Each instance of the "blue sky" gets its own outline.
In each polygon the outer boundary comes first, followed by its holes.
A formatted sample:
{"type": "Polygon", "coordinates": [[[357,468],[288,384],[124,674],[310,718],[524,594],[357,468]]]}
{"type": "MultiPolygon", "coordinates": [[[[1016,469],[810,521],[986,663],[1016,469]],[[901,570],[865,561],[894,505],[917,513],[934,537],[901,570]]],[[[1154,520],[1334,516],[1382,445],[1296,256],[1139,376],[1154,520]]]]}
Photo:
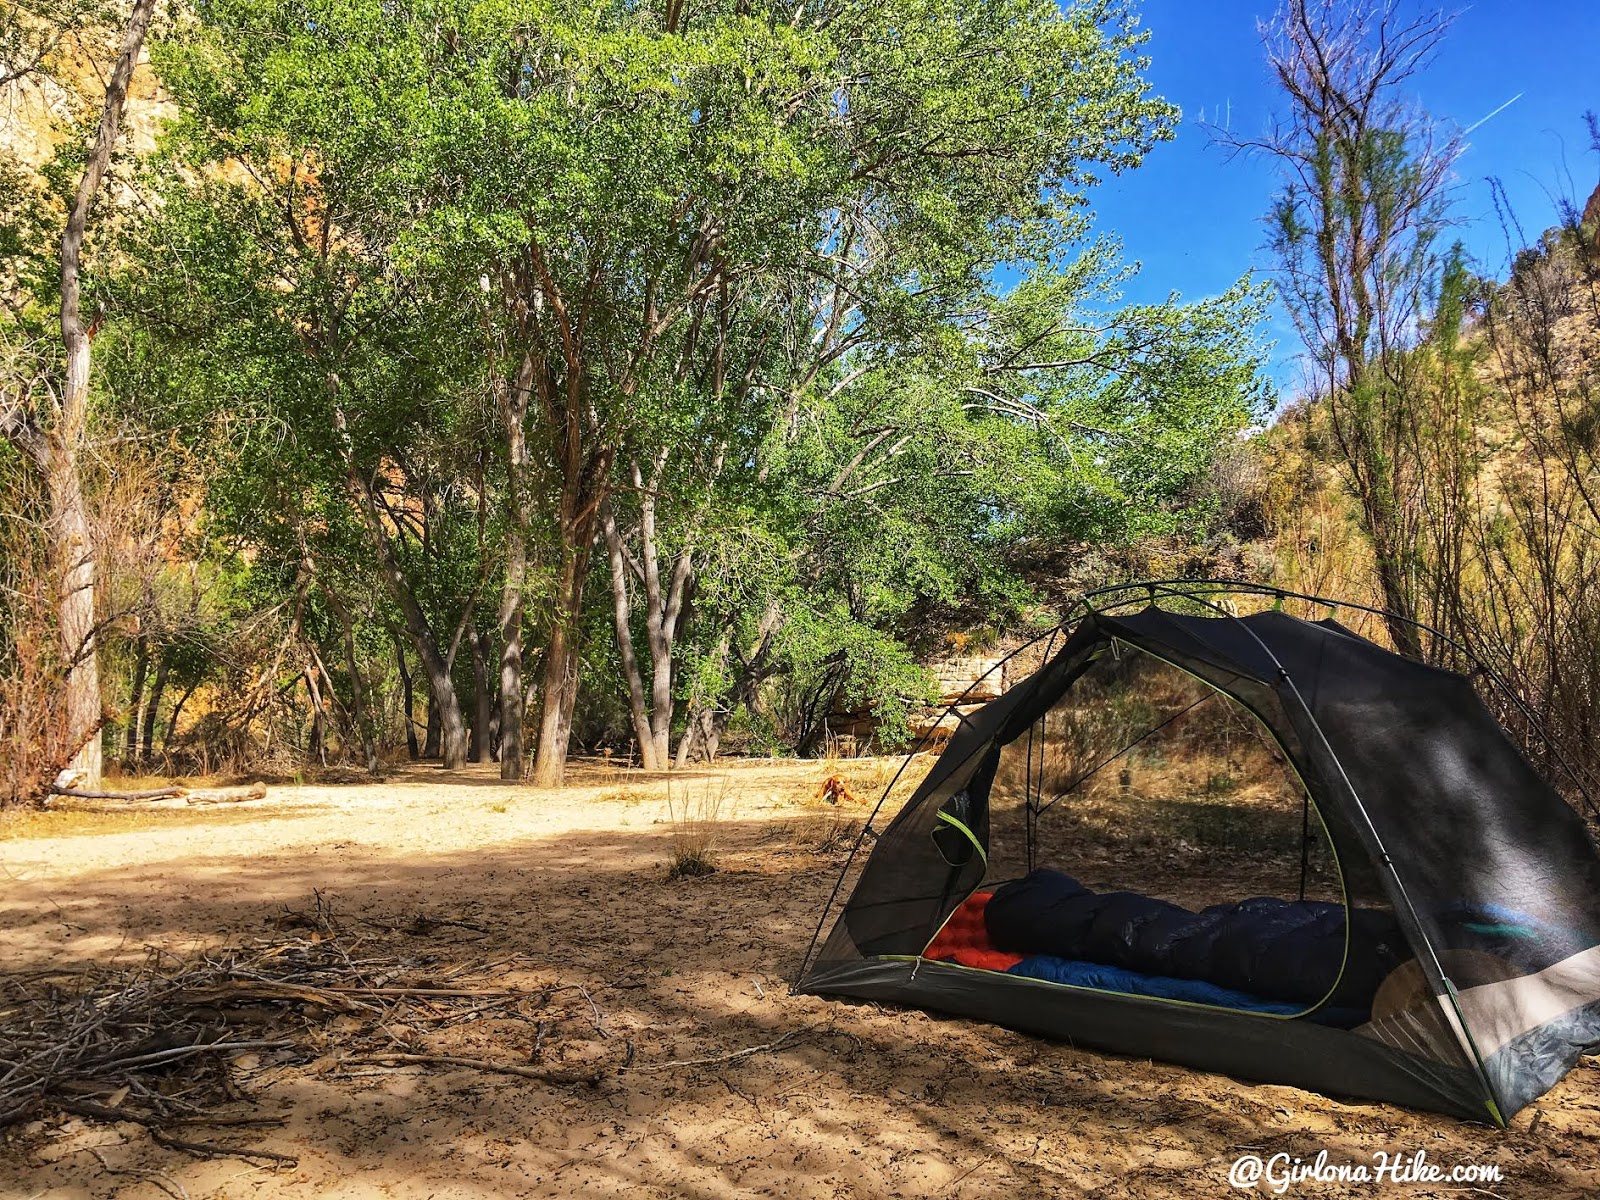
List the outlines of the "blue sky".
{"type": "MultiPolygon", "coordinates": [[[[1194,300],[1220,292],[1248,268],[1271,269],[1261,222],[1275,185],[1269,163],[1225,156],[1198,122],[1225,119],[1240,134],[1261,132],[1278,101],[1270,81],[1256,25],[1274,11],[1275,0],[1144,0],[1139,12],[1150,31],[1148,77],[1154,90],[1180,106],[1184,116],[1174,141],[1157,147],[1139,170],[1108,179],[1090,196],[1099,229],[1121,237],[1126,255],[1144,267],[1123,293],[1128,302],[1158,302],[1174,291],[1194,300]]],[[[1415,95],[1432,112],[1466,129],[1520,93],[1520,98],[1473,131],[1457,168],[1457,234],[1484,268],[1497,272],[1506,257],[1505,242],[1494,214],[1487,178],[1500,178],[1529,237],[1555,223],[1561,196],[1583,202],[1600,182],[1600,159],[1590,148],[1583,112],[1600,109],[1600,0],[1488,0],[1461,11],[1432,67],[1416,80],[1415,95]]],[[[1280,314],[1269,332],[1276,341],[1274,372],[1286,399],[1296,381],[1294,330],[1280,314]]]]}

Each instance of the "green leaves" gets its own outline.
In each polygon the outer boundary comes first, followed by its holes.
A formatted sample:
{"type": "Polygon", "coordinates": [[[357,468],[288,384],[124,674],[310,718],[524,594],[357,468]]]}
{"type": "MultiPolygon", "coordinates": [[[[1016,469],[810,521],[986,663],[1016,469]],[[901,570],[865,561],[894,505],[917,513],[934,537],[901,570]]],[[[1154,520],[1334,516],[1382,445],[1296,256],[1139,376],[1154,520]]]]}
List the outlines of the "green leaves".
{"type": "Polygon", "coordinates": [[[1246,282],[1210,304],[1115,311],[1116,247],[1089,240],[1085,190],[1102,174],[1132,168],[1177,116],[1142,83],[1138,25],[1117,0],[825,0],[806,6],[748,3],[595,5],[566,0],[203,0],[154,59],[181,112],[168,138],[161,202],[122,286],[156,341],[192,368],[171,378],[172,419],[218,440],[218,514],[288,564],[307,537],[343,569],[362,570],[347,484],[350,465],[390,501],[383,520],[429,609],[444,611],[500,571],[498,532],[526,505],[536,579],[588,560],[590,515],[606,504],[638,556],[646,494],[657,554],[690,557],[695,583],[680,646],[679,692],[715,702],[738,685],[740,653],[762,638],[795,686],[887,711],[922,694],[911,651],[948,614],[986,606],[1016,613],[1028,599],[1015,568],[1019,546],[1140,537],[1181,523],[1210,453],[1259,410],[1258,293],[1246,282]]]}

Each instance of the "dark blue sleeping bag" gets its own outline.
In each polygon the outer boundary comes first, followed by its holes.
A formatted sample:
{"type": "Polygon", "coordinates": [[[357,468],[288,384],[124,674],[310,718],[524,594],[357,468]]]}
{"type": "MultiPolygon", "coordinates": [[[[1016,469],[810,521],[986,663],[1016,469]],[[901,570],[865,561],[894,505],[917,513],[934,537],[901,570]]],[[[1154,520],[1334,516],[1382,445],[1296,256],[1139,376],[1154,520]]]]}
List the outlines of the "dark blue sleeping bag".
{"type": "Polygon", "coordinates": [[[1128,892],[1096,893],[1060,871],[1040,868],[1023,879],[999,886],[984,913],[994,947],[1008,952],[1098,963],[1150,975],[1202,981],[1269,1000],[1309,1006],[1324,1000],[1333,1007],[1367,1008],[1380,981],[1410,954],[1393,918],[1374,910],[1349,909],[1349,954],[1346,962],[1346,911],[1343,906],[1321,902],[1255,898],[1194,912],[1168,902],[1128,892]]]}

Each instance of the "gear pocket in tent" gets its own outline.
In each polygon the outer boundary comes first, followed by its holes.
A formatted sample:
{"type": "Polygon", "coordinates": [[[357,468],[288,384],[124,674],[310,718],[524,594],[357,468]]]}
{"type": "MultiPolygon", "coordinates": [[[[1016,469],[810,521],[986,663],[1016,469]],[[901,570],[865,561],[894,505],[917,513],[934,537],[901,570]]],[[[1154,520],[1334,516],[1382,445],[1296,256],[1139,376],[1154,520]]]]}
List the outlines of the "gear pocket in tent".
{"type": "Polygon", "coordinates": [[[973,828],[975,821],[974,806],[968,790],[963,788],[948,799],[937,813],[938,821],[931,834],[933,842],[944,861],[953,868],[965,868],[976,856],[987,863],[987,855],[973,828]]]}

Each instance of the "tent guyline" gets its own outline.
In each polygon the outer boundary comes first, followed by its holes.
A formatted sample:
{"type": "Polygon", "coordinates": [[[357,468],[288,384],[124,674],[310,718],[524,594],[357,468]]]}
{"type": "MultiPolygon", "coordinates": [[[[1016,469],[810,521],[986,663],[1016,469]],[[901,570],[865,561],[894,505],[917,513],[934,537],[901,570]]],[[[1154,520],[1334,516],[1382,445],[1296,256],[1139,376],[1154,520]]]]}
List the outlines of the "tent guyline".
{"type": "Polygon", "coordinates": [[[1000,672],[1026,650],[1041,656],[1034,671],[958,721],[946,747],[885,827],[876,824],[912,759],[908,756],[853,844],[803,959],[797,990],[934,1008],[1096,1048],[1341,1095],[1391,1101],[1500,1123],[1547,1089],[1600,1040],[1600,858],[1587,825],[1510,741],[1465,676],[1396,655],[1339,623],[1335,612],[1381,610],[1258,585],[1211,580],[1158,580],[1091,591],[1074,607],[1075,623],[1041,635],[1004,658],[1000,672]],[[1237,794],[1231,781],[1199,807],[1131,791],[1083,790],[1100,771],[1138,749],[1160,787],[1185,787],[1209,763],[1244,764],[1282,779],[1237,794]],[[1094,854],[1082,843],[1130,824],[1146,846],[1187,827],[1200,844],[1166,854],[1155,877],[1127,879],[1128,855],[1094,854]],[[1245,804],[1261,846],[1282,846],[1284,897],[1262,893],[1274,858],[1262,849],[1236,853],[1207,825],[1170,826],[1155,803],[1191,822],[1245,804]],[[1221,602],[1231,593],[1270,599],[1273,609],[1242,616],[1221,602]],[[1093,820],[1049,818],[1067,794],[1081,795],[1093,820]],[[1282,611],[1286,598],[1324,607],[1330,616],[1306,621],[1282,611]],[[1206,896],[1198,911],[1130,885],[1206,896]],[[1330,852],[1317,860],[1317,896],[1311,897],[1313,836],[1330,852]],[[1292,840],[1299,840],[1297,890],[1289,868],[1292,840]],[[1237,713],[1258,744],[1238,740],[1237,713]],[[1184,884],[1184,861],[1206,866],[1184,884]],[[1115,737],[1109,755],[1093,743],[1115,737]]]}

